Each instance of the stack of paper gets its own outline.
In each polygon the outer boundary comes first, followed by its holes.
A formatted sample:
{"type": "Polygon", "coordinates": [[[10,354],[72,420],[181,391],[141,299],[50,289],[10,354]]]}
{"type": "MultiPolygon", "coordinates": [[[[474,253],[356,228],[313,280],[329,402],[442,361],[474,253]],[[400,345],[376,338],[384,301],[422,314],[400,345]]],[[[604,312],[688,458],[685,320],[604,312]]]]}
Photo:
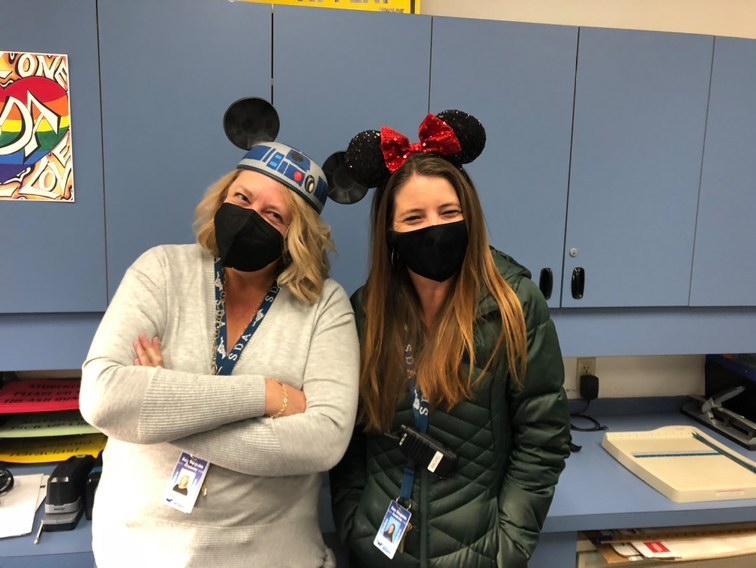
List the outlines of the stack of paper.
{"type": "Polygon", "coordinates": [[[80,380],[54,379],[43,379],[41,380],[19,380],[6,382],[0,389],[0,414],[11,414],[45,412],[51,412],[69,410],[77,410],[80,385],[80,380]]]}
{"type": "Polygon", "coordinates": [[[46,483],[48,476],[40,474],[34,475],[20,475],[15,477],[13,489],[2,496],[2,503],[0,507],[0,538],[24,535],[32,532],[35,515],[37,509],[45,499],[46,491],[46,483]]]}
{"type": "Polygon", "coordinates": [[[78,411],[65,411],[67,412],[41,413],[10,416],[0,423],[0,438],[32,438],[52,436],[66,436],[98,433],[97,429],[85,422],[81,415],[78,411]]]}
{"type": "Polygon", "coordinates": [[[703,566],[721,567],[728,566],[753,566],[756,559],[756,525],[752,524],[736,525],[710,525],[699,527],[666,528],[631,530],[591,531],[584,533],[587,538],[593,545],[593,551],[585,551],[583,566],[620,566],[628,564],[640,564],[644,566],[658,566],[671,563],[681,563],[687,565],[694,562],[703,566]]]}
{"type": "Polygon", "coordinates": [[[74,455],[89,454],[96,456],[104,447],[107,438],[84,421],[78,410],[79,380],[55,379],[17,380],[4,384],[0,391],[0,461],[15,463],[37,463],[62,461],[74,455]]]}

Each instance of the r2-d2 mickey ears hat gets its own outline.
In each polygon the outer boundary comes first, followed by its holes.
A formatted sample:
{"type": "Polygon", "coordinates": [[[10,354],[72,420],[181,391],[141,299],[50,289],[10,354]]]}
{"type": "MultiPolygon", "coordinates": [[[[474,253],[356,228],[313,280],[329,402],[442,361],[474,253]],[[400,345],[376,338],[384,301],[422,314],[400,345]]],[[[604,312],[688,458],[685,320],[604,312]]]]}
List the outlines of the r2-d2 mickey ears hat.
{"type": "Polygon", "coordinates": [[[235,102],[226,110],[223,120],[223,124],[226,135],[234,145],[248,151],[236,167],[258,172],[278,181],[299,195],[320,214],[323,210],[328,196],[329,186],[326,176],[320,166],[300,150],[279,142],[274,142],[279,130],[280,124],[277,111],[269,102],[259,98],[244,98],[235,102]]]}

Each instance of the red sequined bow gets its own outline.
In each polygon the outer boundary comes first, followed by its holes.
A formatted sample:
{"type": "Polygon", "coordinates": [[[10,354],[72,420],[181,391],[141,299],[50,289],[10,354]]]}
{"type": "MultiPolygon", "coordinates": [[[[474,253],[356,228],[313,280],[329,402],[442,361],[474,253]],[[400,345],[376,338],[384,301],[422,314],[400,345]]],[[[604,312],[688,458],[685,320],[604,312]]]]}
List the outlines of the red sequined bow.
{"type": "Polygon", "coordinates": [[[404,165],[410,156],[417,153],[431,153],[446,156],[453,155],[461,151],[460,143],[454,131],[450,126],[434,115],[428,114],[420,126],[419,131],[419,143],[411,144],[406,136],[388,127],[381,127],[381,148],[387,168],[392,173],[404,165]]]}

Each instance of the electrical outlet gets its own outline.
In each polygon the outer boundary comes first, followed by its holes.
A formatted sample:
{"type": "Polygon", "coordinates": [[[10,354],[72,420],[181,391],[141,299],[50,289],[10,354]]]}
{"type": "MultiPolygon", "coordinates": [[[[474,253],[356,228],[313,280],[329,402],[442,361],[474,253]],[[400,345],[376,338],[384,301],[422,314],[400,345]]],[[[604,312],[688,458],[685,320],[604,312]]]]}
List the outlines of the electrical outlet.
{"type": "Polygon", "coordinates": [[[584,375],[596,375],[596,360],[593,356],[589,358],[577,358],[577,371],[576,375],[578,379],[584,375]]]}

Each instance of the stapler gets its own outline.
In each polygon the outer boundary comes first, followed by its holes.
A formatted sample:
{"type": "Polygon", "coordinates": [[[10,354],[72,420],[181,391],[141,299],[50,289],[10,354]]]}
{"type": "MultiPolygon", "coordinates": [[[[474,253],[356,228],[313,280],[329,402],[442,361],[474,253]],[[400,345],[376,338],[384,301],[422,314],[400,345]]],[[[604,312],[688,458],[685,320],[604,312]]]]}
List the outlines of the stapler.
{"type": "Polygon", "coordinates": [[[34,542],[38,543],[42,531],[56,531],[71,530],[75,528],[84,510],[84,497],[87,478],[95,462],[95,458],[90,455],[77,455],[70,458],[56,466],[48,481],[44,510],[44,515],[34,542]]]}
{"type": "Polygon", "coordinates": [[[92,520],[92,514],[96,490],[98,486],[102,471],[102,451],[101,451],[94,462],[86,481],[84,497],[85,511],[85,516],[88,520],[92,520]]]}
{"type": "Polygon", "coordinates": [[[707,398],[696,395],[690,395],[688,401],[683,404],[682,411],[696,420],[708,426],[750,450],[756,449],[756,423],[743,416],[724,407],[723,403],[740,395],[745,391],[745,387],[741,386],[726,389],[707,398]]]}

